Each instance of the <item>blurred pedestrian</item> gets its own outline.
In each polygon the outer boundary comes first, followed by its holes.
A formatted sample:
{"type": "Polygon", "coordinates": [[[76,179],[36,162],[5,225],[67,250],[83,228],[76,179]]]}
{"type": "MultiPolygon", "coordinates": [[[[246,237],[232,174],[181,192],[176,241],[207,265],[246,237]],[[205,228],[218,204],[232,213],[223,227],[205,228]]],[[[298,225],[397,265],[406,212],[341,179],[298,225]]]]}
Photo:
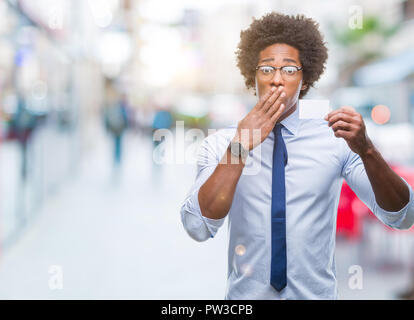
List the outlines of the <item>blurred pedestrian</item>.
{"type": "Polygon", "coordinates": [[[28,155],[28,149],[29,141],[32,135],[38,124],[40,117],[35,115],[27,109],[26,104],[26,99],[21,95],[17,95],[17,110],[11,117],[9,125],[8,134],[8,139],[17,139],[21,149],[21,175],[22,181],[25,181],[27,177],[28,155]]]}
{"type": "Polygon", "coordinates": [[[105,127],[112,137],[113,141],[113,163],[115,168],[119,167],[121,163],[122,159],[122,139],[124,134],[128,127],[129,123],[129,114],[128,116],[129,108],[127,102],[126,96],[123,94],[119,100],[106,106],[104,110],[104,115],[105,127]]]}
{"type": "MultiPolygon", "coordinates": [[[[152,129],[153,137],[156,130],[163,129],[170,129],[172,125],[173,119],[170,110],[160,108],[155,110],[153,119],[152,124],[152,129]]],[[[154,148],[159,145],[162,141],[153,139],[153,146],[154,148]]]]}

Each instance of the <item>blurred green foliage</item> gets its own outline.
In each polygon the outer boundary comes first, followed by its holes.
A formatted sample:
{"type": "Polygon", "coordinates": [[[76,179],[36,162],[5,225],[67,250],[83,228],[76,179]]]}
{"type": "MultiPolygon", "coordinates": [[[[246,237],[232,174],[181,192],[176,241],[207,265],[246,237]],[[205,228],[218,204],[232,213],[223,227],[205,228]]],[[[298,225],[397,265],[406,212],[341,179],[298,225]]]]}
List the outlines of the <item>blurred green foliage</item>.
{"type": "Polygon", "coordinates": [[[174,121],[184,121],[185,128],[186,127],[191,128],[198,128],[202,129],[210,127],[209,126],[211,121],[208,115],[201,117],[195,117],[175,112],[173,113],[174,121]]]}
{"type": "Polygon", "coordinates": [[[391,26],[386,26],[382,23],[380,18],[375,16],[364,16],[362,23],[362,28],[349,28],[334,29],[334,36],[337,41],[341,44],[345,46],[356,44],[360,42],[368,35],[376,34],[381,36],[385,40],[393,36],[400,28],[400,24],[396,24],[391,26]]]}

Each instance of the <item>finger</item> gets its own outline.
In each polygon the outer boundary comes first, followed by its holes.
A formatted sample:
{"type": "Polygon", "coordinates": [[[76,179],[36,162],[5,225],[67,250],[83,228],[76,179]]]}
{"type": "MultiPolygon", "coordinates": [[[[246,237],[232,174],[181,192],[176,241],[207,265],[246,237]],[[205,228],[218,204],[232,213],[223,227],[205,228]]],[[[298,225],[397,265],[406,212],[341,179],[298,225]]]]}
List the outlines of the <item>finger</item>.
{"type": "Polygon", "coordinates": [[[273,124],[275,124],[280,117],[283,112],[285,109],[285,104],[282,103],[275,113],[273,115],[271,118],[272,125],[273,124]]]}
{"type": "Polygon", "coordinates": [[[260,99],[258,104],[257,105],[257,109],[260,110],[261,110],[264,105],[269,98],[273,95],[276,90],[276,88],[274,87],[272,87],[271,90],[270,90],[263,95],[260,99]]]}
{"type": "Polygon", "coordinates": [[[282,92],[279,97],[268,110],[266,114],[266,117],[270,118],[275,114],[273,113],[277,112],[283,102],[284,99],[283,98],[287,95],[283,92],[282,92]]]}
{"type": "Polygon", "coordinates": [[[279,98],[285,96],[285,93],[281,91],[283,90],[282,87],[279,87],[269,98],[265,103],[262,109],[262,110],[265,114],[279,98]]]}
{"type": "Polygon", "coordinates": [[[276,95],[274,95],[267,100],[266,105],[263,109],[264,113],[268,113],[278,101],[281,103],[280,100],[286,96],[286,91],[285,93],[281,87],[277,90],[277,91],[276,95]]]}
{"type": "Polygon", "coordinates": [[[334,116],[340,112],[339,110],[335,110],[333,111],[332,111],[325,116],[324,118],[327,122],[328,121],[334,116]]]}
{"type": "Polygon", "coordinates": [[[354,120],[355,119],[351,116],[345,113],[341,112],[339,112],[330,117],[328,121],[328,126],[332,126],[335,123],[339,121],[343,121],[345,122],[352,123],[354,120]]]}
{"type": "Polygon", "coordinates": [[[356,113],[356,110],[351,106],[344,106],[340,108],[345,112],[352,114],[356,113]]]}
{"type": "Polygon", "coordinates": [[[354,127],[351,123],[345,122],[341,120],[335,122],[332,126],[333,131],[335,132],[339,130],[350,131],[354,129],[354,127]]]}
{"type": "Polygon", "coordinates": [[[330,118],[339,113],[347,114],[350,115],[354,115],[358,114],[353,107],[347,106],[345,106],[333,111],[332,111],[326,115],[324,119],[328,121],[330,120],[330,118]]]}
{"type": "Polygon", "coordinates": [[[351,138],[352,134],[351,132],[343,130],[336,130],[338,131],[334,132],[335,137],[339,138],[343,138],[346,139],[346,140],[351,138]]]}

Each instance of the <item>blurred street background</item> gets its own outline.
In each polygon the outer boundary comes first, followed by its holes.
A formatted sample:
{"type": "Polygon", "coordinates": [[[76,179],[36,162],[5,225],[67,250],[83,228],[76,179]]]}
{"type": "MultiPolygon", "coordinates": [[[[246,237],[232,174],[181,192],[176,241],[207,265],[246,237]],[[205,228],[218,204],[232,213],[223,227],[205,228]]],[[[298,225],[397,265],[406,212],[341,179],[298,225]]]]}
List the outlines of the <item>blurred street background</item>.
{"type": "MultiPolygon", "coordinates": [[[[310,1],[282,0],[174,0],[0,0],[0,299],[223,299],[226,285],[227,251],[227,223],[214,238],[200,244],[189,238],[181,224],[180,206],[195,178],[196,170],[194,158],[197,145],[210,129],[218,129],[239,121],[255,105],[256,97],[246,90],[234,58],[241,31],[253,21],[272,10],[287,14],[303,14],[318,21],[329,50],[329,58],[325,74],[306,98],[329,99],[333,108],[351,104],[363,115],[370,137],[388,163],[414,188],[414,17],[414,0],[314,0],[310,1]]],[[[382,225],[344,183],[338,213],[336,260],[340,299],[414,299],[414,230],[396,231],[382,225]],[[363,282],[354,281],[360,274],[363,282]]]]}

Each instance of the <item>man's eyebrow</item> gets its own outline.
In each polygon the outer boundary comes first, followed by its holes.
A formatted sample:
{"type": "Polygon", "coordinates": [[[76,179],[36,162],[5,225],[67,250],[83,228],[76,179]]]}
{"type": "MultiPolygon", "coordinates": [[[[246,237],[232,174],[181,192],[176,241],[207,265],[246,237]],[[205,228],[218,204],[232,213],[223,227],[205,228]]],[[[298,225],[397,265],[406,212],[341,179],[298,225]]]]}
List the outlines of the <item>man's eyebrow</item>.
{"type": "Polygon", "coordinates": [[[290,58],[284,58],[283,61],[291,62],[295,63],[299,63],[295,60],[290,58]]]}
{"type": "MultiPolygon", "coordinates": [[[[299,63],[295,60],[290,58],[284,58],[283,61],[295,63],[299,63]]],[[[274,61],[274,58],[268,58],[261,60],[260,63],[265,62],[274,61]]]]}

